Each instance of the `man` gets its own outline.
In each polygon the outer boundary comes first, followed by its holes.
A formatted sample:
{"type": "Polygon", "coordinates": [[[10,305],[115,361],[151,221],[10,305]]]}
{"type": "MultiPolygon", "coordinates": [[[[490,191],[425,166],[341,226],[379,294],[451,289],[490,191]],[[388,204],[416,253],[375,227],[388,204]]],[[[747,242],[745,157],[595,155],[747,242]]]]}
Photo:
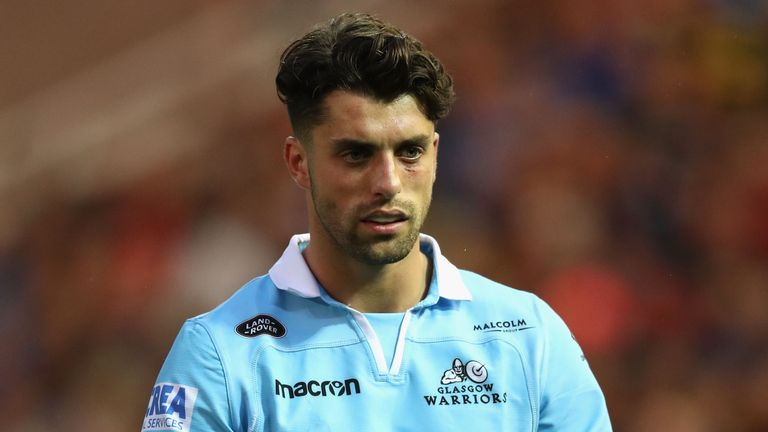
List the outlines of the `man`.
{"type": "Polygon", "coordinates": [[[216,309],[186,322],[170,352],[151,395],[142,430],[221,431],[606,431],[611,429],[602,392],[568,329],[555,313],[534,295],[505,287],[470,272],[458,270],[441,253],[436,240],[420,233],[431,199],[439,140],[434,124],[447,114],[454,97],[451,79],[437,59],[412,37],[370,16],[348,13],[325,23],[289,46],[282,56],[276,81],[279,97],[286,103],[294,132],[284,143],[284,158],[293,181],[306,192],[310,234],[296,235],[267,275],[252,280],[216,309]]]}

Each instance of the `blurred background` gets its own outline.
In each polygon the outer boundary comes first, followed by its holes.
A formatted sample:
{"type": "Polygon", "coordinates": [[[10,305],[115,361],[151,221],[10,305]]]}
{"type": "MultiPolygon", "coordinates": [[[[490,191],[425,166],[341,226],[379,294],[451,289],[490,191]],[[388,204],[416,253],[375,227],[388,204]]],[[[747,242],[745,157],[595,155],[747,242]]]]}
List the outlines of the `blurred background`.
{"type": "Polygon", "coordinates": [[[306,230],[303,199],[282,165],[281,145],[291,128],[273,89],[277,60],[284,47],[315,23],[347,10],[371,11],[417,36],[441,58],[455,78],[458,101],[451,115],[437,126],[442,138],[435,200],[425,231],[439,238],[445,254],[456,264],[542,296],[563,316],[580,342],[604,390],[616,431],[768,431],[768,102],[768,3],[760,0],[434,1],[229,1],[3,0],[0,6],[0,419],[6,431],[138,431],[156,374],[183,320],[214,307],[249,279],[266,272],[294,233],[306,230]]]}

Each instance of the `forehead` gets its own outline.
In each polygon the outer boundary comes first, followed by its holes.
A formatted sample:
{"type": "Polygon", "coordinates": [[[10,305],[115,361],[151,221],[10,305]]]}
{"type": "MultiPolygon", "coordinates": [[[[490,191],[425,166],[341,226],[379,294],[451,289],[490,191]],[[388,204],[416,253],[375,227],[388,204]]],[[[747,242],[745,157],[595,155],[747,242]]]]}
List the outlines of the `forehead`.
{"type": "Polygon", "coordinates": [[[408,139],[417,134],[429,134],[434,133],[434,123],[425,116],[415,98],[407,94],[389,102],[383,102],[371,97],[347,91],[336,91],[329,94],[324,101],[324,114],[323,119],[313,130],[313,140],[333,140],[347,138],[383,143],[408,139]]]}

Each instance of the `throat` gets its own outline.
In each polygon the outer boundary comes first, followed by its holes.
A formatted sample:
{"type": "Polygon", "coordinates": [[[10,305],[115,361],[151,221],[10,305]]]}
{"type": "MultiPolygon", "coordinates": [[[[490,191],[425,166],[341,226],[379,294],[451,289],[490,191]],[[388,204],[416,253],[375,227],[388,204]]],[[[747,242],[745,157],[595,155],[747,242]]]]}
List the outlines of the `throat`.
{"type": "Polygon", "coordinates": [[[305,256],[312,272],[329,295],[336,300],[362,312],[404,312],[416,305],[426,296],[432,275],[432,261],[423,253],[417,249],[404,259],[395,263],[377,266],[372,266],[357,262],[349,262],[332,265],[326,262],[315,268],[320,263],[312,263],[311,253],[305,256]]]}

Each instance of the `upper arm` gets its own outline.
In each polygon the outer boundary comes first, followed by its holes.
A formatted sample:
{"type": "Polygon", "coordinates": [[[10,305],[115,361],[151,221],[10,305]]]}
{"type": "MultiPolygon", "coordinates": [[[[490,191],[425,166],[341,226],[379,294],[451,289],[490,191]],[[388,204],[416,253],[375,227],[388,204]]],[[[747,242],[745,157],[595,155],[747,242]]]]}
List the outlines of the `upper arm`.
{"type": "Polygon", "coordinates": [[[233,431],[234,427],[232,420],[226,374],[219,354],[208,331],[196,321],[187,321],[179,332],[159,374],[152,392],[141,431],[181,431],[185,432],[208,431],[233,431]]]}
{"type": "Polygon", "coordinates": [[[577,342],[561,318],[547,305],[542,302],[541,310],[542,318],[546,325],[544,351],[542,358],[540,387],[541,391],[539,422],[539,431],[577,432],[590,431],[610,431],[611,427],[604,396],[577,342]]]}

